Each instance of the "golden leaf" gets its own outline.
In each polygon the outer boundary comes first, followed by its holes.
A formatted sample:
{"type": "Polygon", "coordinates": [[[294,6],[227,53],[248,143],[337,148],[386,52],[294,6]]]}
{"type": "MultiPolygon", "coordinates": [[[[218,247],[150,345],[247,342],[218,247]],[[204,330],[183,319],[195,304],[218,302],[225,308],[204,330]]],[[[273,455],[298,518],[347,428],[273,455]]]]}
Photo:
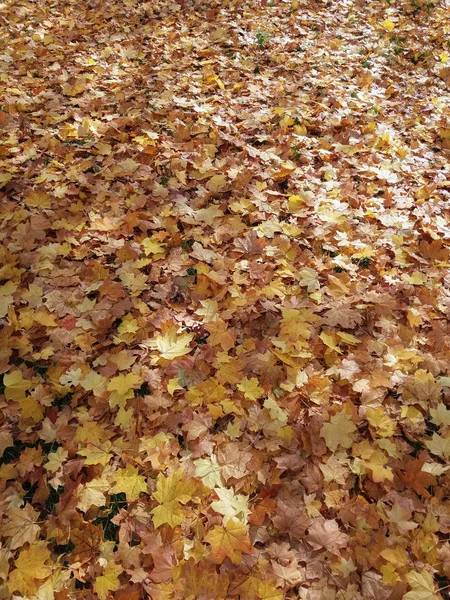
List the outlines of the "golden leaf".
{"type": "Polygon", "coordinates": [[[230,519],[224,527],[216,525],[205,537],[205,541],[211,545],[211,554],[215,562],[221,564],[227,556],[235,564],[240,564],[242,557],[242,553],[252,553],[253,549],[247,532],[249,528],[238,520],[230,519]]]}

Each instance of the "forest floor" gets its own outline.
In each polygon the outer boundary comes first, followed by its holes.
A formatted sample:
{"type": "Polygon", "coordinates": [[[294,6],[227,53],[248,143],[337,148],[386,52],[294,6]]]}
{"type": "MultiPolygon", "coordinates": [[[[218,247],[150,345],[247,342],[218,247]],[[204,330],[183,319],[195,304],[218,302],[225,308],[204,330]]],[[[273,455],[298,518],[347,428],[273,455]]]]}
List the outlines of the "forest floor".
{"type": "Polygon", "coordinates": [[[391,0],[322,2],[186,1],[183,6],[166,1],[0,0],[0,394],[0,598],[124,600],[436,600],[447,596],[450,573],[450,329],[450,216],[450,6],[443,1],[391,0]]]}

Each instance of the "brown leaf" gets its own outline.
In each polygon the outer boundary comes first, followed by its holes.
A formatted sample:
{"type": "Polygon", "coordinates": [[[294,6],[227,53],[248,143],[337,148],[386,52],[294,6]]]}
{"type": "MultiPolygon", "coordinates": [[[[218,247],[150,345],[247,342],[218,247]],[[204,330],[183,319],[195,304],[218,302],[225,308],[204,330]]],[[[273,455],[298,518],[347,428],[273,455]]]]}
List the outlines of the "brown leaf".
{"type": "Polygon", "coordinates": [[[332,520],[318,519],[309,527],[307,537],[308,541],[314,548],[319,549],[323,548],[335,554],[340,554],[340,549],[346,547],[349,539],[348,535],[340,531],[339,526],[336,520],[332,520]]]}

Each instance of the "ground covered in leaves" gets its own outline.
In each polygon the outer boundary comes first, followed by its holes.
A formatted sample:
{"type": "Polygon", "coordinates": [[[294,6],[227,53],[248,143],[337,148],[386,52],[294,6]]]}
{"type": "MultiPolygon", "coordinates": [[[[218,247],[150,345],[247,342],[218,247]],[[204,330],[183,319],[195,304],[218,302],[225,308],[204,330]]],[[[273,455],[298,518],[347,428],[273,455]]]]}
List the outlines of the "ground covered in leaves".
{"type": "Polygon", "coordinates": [[[0,197],[1,201],[0,316],[0,453],[0,599],[235,600],[436,600],[446,595],[450,573],[450,415],[449,258],[450,242],[449,5],[418,0],[311,2],[198,2],[138,1],[4,0],[0,7],[0,197]]]}

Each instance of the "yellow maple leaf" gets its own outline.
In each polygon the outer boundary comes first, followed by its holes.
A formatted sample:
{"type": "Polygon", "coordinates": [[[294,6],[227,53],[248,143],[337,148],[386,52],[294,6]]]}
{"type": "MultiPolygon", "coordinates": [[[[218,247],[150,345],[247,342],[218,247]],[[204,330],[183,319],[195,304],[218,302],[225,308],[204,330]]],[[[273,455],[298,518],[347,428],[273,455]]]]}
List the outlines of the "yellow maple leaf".
{"type": "Polygon", "coordinates": [[[1,172],[0,175],[0,189],[6,185],[12,178],[12,175],[9,173],[1,172]]]}
{"type": "Polygon", "coordinates": [[[18,557],[15,561],[15,569],[9,574],[8,587],[11,593],[18,592],[23,596],[31,596],[38,590],[38,580],[46,579],[51,573],[51,568],[44,563],[50,558],[51,554],[47,547],[47,542],[40,541],[26,549],[21,551],[18,557]]]}
{"type": "Polygon", "coordinates": [[[237,386],[238,390],[244,393],[245,398],[255,401],[263,396],[264,396],[265,392],[263,388],[259,386],[259,380],[255,377],[250,378],[244,377],[241,382],[237,386]]]}
{"type": "Polygon", "coordinates": [[[393,30],[396,26],[395,22],[394,24],[390,19],[385,19],[381,24],[386,31],[390,32],[394,31],[393,30]]]}
{"type": "Polygon", "coordinates": [[[356,426],[345,412],[341,412],[331,417],[330,422],[323,425],[320,431],[320,435],[325,439],[327,447],[334,453],[340,444],[344,448],[350,448],[353,442],[352,435],[356,430],[356,426]]]}
{"type": "Polygon", "coordinates": [[[141,241],[146,256],[152,254],[157,256],[158,258],[164,256],[165,252],[165,249],[161,243],[157,241],[150,238],[147,238],[141,241]]]}
{"type": "Polygon", "coordinates": [[[338,346],[336,344],[335,339],[333,335],[329,335],[324,330],[319,336],[319,337],[326,346],[340,354],[342,353],[338,346]]]}
{"type": "Polygon", "coordinates": [[[43,208],[47,209],[51,208],[51,200],[48,194],[36,191],[33,191],[26,197],[25,202],[26,206],[30,207],[39,208],[43,208]]]}
{"type": "Polygon", "coordinates": [[[196,210],[195,215],[196,221],[200,221],[205,222],[208,226],[213,226],[215,219],[225,216],[224,215],[223,211],[219,209],[216,205],[212,205],[207,208],[196,210]]]}
{"type": "Polygon", "coordinates": [[[5,317],[8,313],[8,311],[14,302],[14,299],[12,295],[8,295],[2,294],[0,292],[0,318],[1,318],[5,317]]]}
{"type": "Polygon", "coordinates": [[[39,423],[44,418],[44,414],[41,406],[35,398],[31,397],[25,397],[27,398],[22,398],[18,401],[21,411],[20,415],[23,420],[31,419],[35,423],[39,423]]]}
{"type": "Polygon", "coordinates": [[[141,492],[147,492],[147,485],[146,478],[140,475],[137,467],[127,464],[126,468],[118,470],[114,475],[115,483],[111,490],[114,493],[125,493],[127,501],[133,501],[138,499],[141,492]]]}
{"type": "Polygon", "coordinates": [[[395,548],[386,548],[380,552],[380,556],[390,563],[394,568],[403,568],[409,564],[410,560],[404,548],[400,546],[396,546],[395,548]]]}
{"type": "Polygon", "coordinates": [[[190,333],[185,333],[178,336],[176,327],[171,327],[163,334],[156,335],[152,340],[149,340],[148,344],[151,349],[158,351],[161,357],[167,360],[173,360],[191,352],[192,348],[188,346],[194,337],[194,334],[190,333]]]}
{"type": "Polygon", "coordinates": [[[376,482],[381,482],[386,479],[390,481],[394,480],[394,474],[391,468],[385,466],[388,461],[387,457],[382,450],[379,449],[372,453],[368,461],[363,461],[363,465],[372,471],[372,480],[376,482]]]}
{"type": "Polygon", "coordinates": [[[218,487],[213,490],[218,496],[219,500],[211,502],[210,506],[215,511],[223,515],[223,523],[226,524],[231,518],[242,522],[247,523],[250,512],[248,503],[249,497],[241,494],[235,494],[233,489],[222,487],[218,487]]]}
{"type": "Polygon", "coordinates": [[[112,148],[110,144],[100,142],[96,144],[96,148],[97,148],[99,154],[104,155],[106,156],[111,154],[112,148]]]}
{"type": "Polygon", "coordinates": [[[112,392],[109,401],[111,407],[118,405],[124,408],[125,401],[128,399],[133,398],[134,394],[134,388],[143,383],[142,377],[132,372],[125,375],[121,373],[117,376],[111,379],[106,388],[108,391],[112,392]]]}
{"type": "Polygon", "coordinates": [[[206,82],[209,84],[216,82],[220,89],[225,89],[225,86],[222,81],[216,74],[212,74],[206,78],[206,82]]]}
{"type": "Polygon", "coordinates": [[[417,271],[415,271],[411,274],[407,273],[402,274],[401,278],[402,280],[403,281],[412,285],[422,286],[423,285],[427,282],[427,276],[417,271]]]}
{"type": "Polygon", "coordinates": [[[168,380],[167,385],[167,390],[170,394],[172,397],[176,390],[182,390],[183,388],[179,383],[179,379],[177,378],[173,378],[168,380]]]}
{"type": "Polygon", "coordinates": [[[320,285],[318,279],[318,274],[315,270],[308,267],[304,267],[304,268],[300,270],[298,274],[300,279],[299,280],[300,285],[307,287],[308,291],[312,293],[320,289],[320,285]]]}
{"type": "Polygon", "coordinates": [[[258,589],[258,597],[262,600],[283,600],[284,596],[283,591],[275,586],[275,582],[271,581],[264,581],[259,584],[258,589]]]}
{"type": "Polygon", "coordinates": [[[435,409],[430,407],[430,414],[432,418],[431,421],[435,424],[440,426],[441,425],[450,426],[450,410],[446,408],[446,407],[441,401],[435,409]]]}
{"type": "Polygon", "coordinates": [[[396,425],[393,420],[388,417],[385,413],[384,408],[381,406],[376,408],[368,407],[366,411],[366,417],[369,422],[370,426],[376,429],[377,433],[380,437],[390,437],[395,434],[396,429],[396,425]]]}
{"type": "Polygon", "coordinates": [[[221,564],[227,556],[234,564],[240,564],[242,557],[242,553],[252,554],[252,547],[251,542],[247,534],[248,528],[244,523],[234,519],[230,519],[224,527],[217,525],[205,536],[205,541],[211,545],[211,555],[217,564],[221,564]]]}
{"type": "Polygon", "coordinates": [[[160,504],[151,511],[153,518],[154,527],[159,527],[160,525],[167,524],[174,527],[182,523],[184,516],[181,505],[189,501],[191,497],[191,484],[182,481],[184,474],[183,470],[179,469],[166,478],[162,473],[158,474],[156,489],[152,497],[160,504]]]}
{"type": "Polygon", "coordinates": [[[288,205],[289,211],[290,213],[294,213],[301,209],[305,207],[305,201],[301,196],[295,195],[293,195],[288,198],[288,205]]]}
{"type": "Polygon", "coordinates": [[[50,452],[48,455],[48,459],[44,466],[45,470],[51,473],[55,473],[68,458],[68,452],[61,447],[58,447],[55,452],[50,452]]]}
{"type": "MultiPolygon", "coordinates": [[[[142,378],[134,373],[129,373],[125,375],[121,374],[111,379],[107,386],[107,391],[115,391],[120,395],[125,397],[131,392],[133,388],[137,386],[142,384],[142,378]]],[[[132,397],[133,393],[132,394],[130,397],[132,397]]]]}
{"type": "Polygon", "coordinates": [[[115,417],[114,421],[115,425],[121,426],[125,430],[129,429],[131,424],[134,413],[133,409],[126,410],[124,407],[120,407],[115,417]]]}
{"type": "MultiPolygon", "coordinates": [[[[418,409],[413,406],[407,406],[402,406],[401,413],[402,419],[408,419],[414,423],[419,423],[424,420],[423,415],[418,409]]],[[[434,409],[430,409],[430,415],[431,411],[434,409]]]]}
{"type": "Polygon", "coordinates": [[[105,377],[92,370],[90,370],[86,377],[80,381],[80,385],[87,391],[93,391],[95,395],[99,394],[104,390],[107,380],[105,377]]]}
{"type": "Polygon", "coordinates": [[[273,179],[277,181],[284,179],[295,171],[296,167],[296,165],[291,161],[285,161],[280,164],[278,170],[272,174],[273,179]]]}
{"type": "Polygon", "coordinates": [[[215,175],[207,182],[206,186],[208,190],[214,193],[220,192],[223,191],[226,186],[226,177],[223,175],[215,175]]]}
{"type": "Polygon", "coordinates": [[[37,377],[30,380],[23,380],[22,373],[18,370],[5,374],[3,380],[5,387],[5,395],[6,399],[16,401],[23,400],[26,396],[25,392],[35,385],[36,385],[39,380],[37,377]]]}
{"type": "Polygon", "coordinates": [[[85,512],[92,506],[100,507],[106,505],[106,500],[104,492],[107,492],[110,488],[110,484],[106,479],[96,478],[86,484],[83,489],[81,489],[78,496],[79,500],[77,507],[81,510],[85,512]]]}
{"type": "Polygon", "coordinates": [[[211,489],[221,485],[221,470],[214,453],[210,457],[198,459],[194,463],[196,469],[195,472],[195,476],[201,479],[204,485],[211,489]]]}
{"type": "Polygon", "coordinates": [[[446,459],[450,458],[450,437],[444,438],[436,433],[434,433],[431,440],[430,440],[425,443],[431,453],[446,459]]]}
{"type": "Polygon", "coordinates": [[[394,567],[390,564],[380,566],[380,571],[383,577],[382,580],[384,584],[389,585],[393,587],[396,583],[401,581],[401,578],[396,571],[394,567]]]}
{"type": "Polygon", "coordinates": [[[418,528],[418,523],[411,521],[412,513],[408,510],[397,504],[393,506],[392,511],[385,511],[389,519],[389,522],[395,524],[399,530],[400,534],[403,535],[409,531],[418,528]]]}
{"type": "Polygon", "coordinates": [[[280,326],[280,338],[287,343],[294,343],[299,339],[303,341],[309,339],[311,332],[311,327],[309,319],[309,315],[306,310],[290,309],[283,309],[282,314],[282,320],[280,326]]]}
{"type": "Polygon", "coordinates": [[[104,441],[101,446],[98,444],[89,444],[88,447],[77,450],[77,454],[85,457],[84,465],[93,465],[100,464],[104,466],[109,462],[113,455],[114,454],[109,453],[112,447],[111,441],[104,441]]]}
{"type": "Polygon", "coordinates": [[[55,315],[49,313],[44,311],[36,311],[33,317],[34,322],[47,327],[57,327],[58,325],[55,315]]]}
{"type": "Polygon", "coordinates": [[[339,332],[336,332],[338,337],[340,337],[344,342],[348,344],[353,345],[361,343],[361,340],[360,340],[354,336],[346,332],[341,331],[337,331],[339,332]]]}
{"type": "Polygon", "coordinates": [[[87,443],[91,440],[96,440],[98,444],[103,440],[105,436],[105,432],[103,428],[96,422],[92,421],[87,421],[77,427],[74,437],[74,441],[78,443],[83,442],[87,443]]]}
{"type": "Polygon", "coordinates": [[[102,575],[96,578],[93,588],[95,593],[98,595],[101,600],[105,600],[109,594],[109,592],[117,591],[120,587],[119,575],[122,573],[123,569],[120,565],[118,565],[113,561],[109,561],[103,571],[102,575]]]}
{"type": "Polygon", "coordinates": [[[39,286],[35,284],[31,283],[28,287],[22,294],[22,298],[28,303],[30,307],[34,307],[41,303],[42,295],[44,290],[39,286]]]}
{"type": "Polygon", "coordinates": [[[133,316],[128,312],[122,319],[120,324],[117,329],[118,336],[125,341],[134,339],[134,335],[139,329],[139,324],[137,320],[133,318],[133,316]],[[127,337],[126,338],[127,334],[132,334],[127,337]]]}
{"type": "Polygon", "coordinates": [[[407,581],[412,590],[405,594],[402,600],[438,600],[439,596],[435,592],[435,584],[432,575],[424,569],[420,572],[416,571],[409,572],[406,576],[407,581]]]}

